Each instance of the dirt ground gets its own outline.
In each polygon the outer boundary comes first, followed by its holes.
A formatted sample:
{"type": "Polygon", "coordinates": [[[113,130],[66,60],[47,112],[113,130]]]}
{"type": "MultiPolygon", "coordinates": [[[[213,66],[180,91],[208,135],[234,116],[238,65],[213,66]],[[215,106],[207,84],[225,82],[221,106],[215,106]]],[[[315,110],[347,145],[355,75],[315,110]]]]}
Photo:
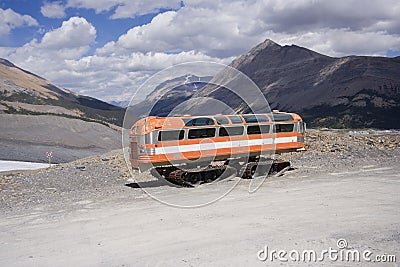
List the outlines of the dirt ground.
{"type": "Polygon", "coordinates": [[[399,133],[331,131],[310,131],[307,138],[310,150],[303,153],[282,155],[292,162],[294,170],[286,172],[283,176],[269,176],[255,193],[249,193],[249,186],[253,188],[260,184],[261,180],[244,180],[237,177],[191,189],[173,187],[159,183],[147,174],[136,174],[132,177],[127,175],[122,156],[117,152],[60,165],[49,170],[4,174],[0,181],[0,266],[287,266],[398,266],[400,254],[400,207],[399,133]],[[319,255],[325,250],[371,252],[367,258],[374,260],[383,255],[386,260],[393,254],[398,262],[369,262],[361,256],[360,261],[330,258],[325,254],[324,261],[300,260],[287,256],[261,261],[267,246],[269,254],[272,250],[297,251],[313,250],[319,255]],[[196,208],[173,207],[203,205],[196,208]]]}

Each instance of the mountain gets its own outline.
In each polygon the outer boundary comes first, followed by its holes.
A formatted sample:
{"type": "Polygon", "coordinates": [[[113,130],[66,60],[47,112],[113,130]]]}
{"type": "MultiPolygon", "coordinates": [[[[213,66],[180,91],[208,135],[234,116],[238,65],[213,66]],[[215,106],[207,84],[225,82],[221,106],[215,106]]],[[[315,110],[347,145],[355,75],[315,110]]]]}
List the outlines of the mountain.
{"type": "Polygon", "coordinates": [[[130,103],[130,101],[126,100],[122,101],[110,101],[109,104],[119,107],[124,108],[128,107],[130,103]]]}
{"type": "MultiPolygon", "coordinates": [[[[249,77],[260,89],[272,109],[299,113],[308,124],[313,127],[352,128],[400,128],[400,120],[398,115],[400,111],[400,57],[393,58],[362,56],[330,57],[296,45],[290,45],[282,46],[268,39],[235,60],[229,66],[240,71],[249,77]]],[[[166,115],[168,111],[190,98],[210,98],[218,100],[230,107],[223,112],[250,112],[250,107],[254,110],[263,110],[263,103],[254,95],[248,106],[236,95],[225,88],[218,87],[214,84],[236,85],[242,94],[249,95],[248,86],[237,80],[227,68],[214,76],[210,83],[195,92],[188,90],[184,91],[181,98],[171,95],[165,95],[155,114],[166,115]],[[164,109],[163,103],[173,103],[164,109]]],[[[196,114],[202,109],[206,111],[216,104],[198,101],[196,106],[190,106],[181,113],[196,114]]],[[[157,89],[152,94],[162,93],[157,89]]]]}
{"type": "Polygon", "coordinates": [[[121,133],[115,125],[122,125],[124,110],[91,97],[83,96],[53,84],[43,78],[23,69],[4,59],[0,59],[0,145],[2,149],[0,153],[0,160],[10,160],[43,162],[47,160],[46,151],[53,151],[53,162],[66,162],[89,156],[101,154],[111,150],[120,148],[121,140],[121,133]]]}
{"type": "MultiPolygon", "coordinates": [[[[392,58],[360,56],[351,56],[336,58],[326,56],[305,48],[294,45],[288,46],[280,46],[269,39],[254,48],[248,53],[234,60],[230,66],[235,68],[247,75],[257,84],[270,104],[271,109],[278,109],[300,113],[312,126],[341,127],[353,127],[400,128],[400,118],[396,115],[400,110],[400,57],[392,58]]],[[[210,95],[220,98],[217,91],[210,95]]],[[[205,90],[202,95],[208,95],[205,90]]]]}
{"type": "Polygon", "coordinates": [[[134,116],[126,116],[133,121],[130,121],[127,125],[133,124],[136,119],[143,116],[148,115],[166,116],[171,113],[175,113],[175,109],[182,103],[192,98],[195,93],[200,90],[213,78],[208,76],[204,77],[200,77],[189,74],[186,75],[167,80],[156,86],[154,90],[147,96],[145,100],[137,104],[129,106],[127,111],[134,116]]]}
{"type": "Polygon", "coordinates": [[[16,66],[12,63],[5,59],[0,59],[0,113],[19,114],[46,115],[47,114],[61,116],[103,123],[109,123],[121,126],[124,114],[124,109],[90,97],[77,94],[71,91],[55,85],[43,78],[30,72],[16,66]]]}

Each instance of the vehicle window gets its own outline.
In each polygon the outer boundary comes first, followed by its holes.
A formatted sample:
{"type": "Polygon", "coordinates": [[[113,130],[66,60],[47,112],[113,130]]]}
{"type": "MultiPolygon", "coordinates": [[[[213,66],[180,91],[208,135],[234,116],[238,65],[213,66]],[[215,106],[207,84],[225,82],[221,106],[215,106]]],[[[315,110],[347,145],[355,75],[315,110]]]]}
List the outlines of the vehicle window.
{"type": "Polygon", "coordinates": [[[182,140],[184,137],[184,130],[172,130],[168,131],[160,131],[158,135],[158,141],[165,141],[182,140]]]}
{"type": "Polygon", "coordinates": [[[229,120],[230,119],[232,124],[238,124],[243,123],[242,118],[241,120],[240,116],[229,116],[229,120]]]}
{"type": "Polygon", "coordinates": [[[229,124],[229,123],[228,119],[224,116],[219,116],[221,117],[214,117],[214,118],[217,122],[219,125],[224,124],[229,124]]]}
{"type": "Polygon", "coordinates": [[[183,119],[185,123],[186,126],[199,126],[214,125],[214,123],[213,119],[205,117],[201,117],[203,118],[186,119],[183,119]]]}
{"type": "Polygon", "coordinates": [[[275,122],[286,121],[293,121],[293,119],[292,115],[288,114],[272,114],[272,117],[275,122]]]}
{"type": "Polygon", "coordinates": [[[188,135],[188,139],[205,138],[213,137],[215,136],[215,132],[216,128],[201,128],[199,129],[190,129],[188,135]]]}
{"type": "Polygon", "coordinates": [[[275,127],[275,131],[276,133],[285,132],[293,132],[294,126],[294,124],[276,124],[275,127]]]}
{"type": "Polygon", "coordinates": [[[269,133],[270,131],[270,125],[252,125],[247,127],[247,133],[248,135],[257,134],[262,134],[269,133]]]}
{"type": "Polygon", "coordinates": [[[268,118],[264,115],[242,115],[246,122],[247,123],[254,123],[265,122],[269,122],[268,118]]]}
{"type": "Polygon", "coordinates": [[[238,126],[240,127],[220,127],[219,132],[219,136],[230,136],[243,135],[243,131],[244,127],[242,126],[238,126]]]}

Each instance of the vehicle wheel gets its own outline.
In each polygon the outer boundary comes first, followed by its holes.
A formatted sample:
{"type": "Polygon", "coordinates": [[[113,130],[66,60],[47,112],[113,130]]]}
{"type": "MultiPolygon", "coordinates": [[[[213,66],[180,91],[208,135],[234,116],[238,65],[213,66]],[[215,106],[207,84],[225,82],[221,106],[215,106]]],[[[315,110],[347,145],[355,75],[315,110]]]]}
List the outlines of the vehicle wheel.
{"type": "Polygon", "coordinates": [[[202,178],[200,173],[192,173],[188,175],[188,182],[193,185],[195,185],[200,184],[202,180],[201,178],[202,178]]]}

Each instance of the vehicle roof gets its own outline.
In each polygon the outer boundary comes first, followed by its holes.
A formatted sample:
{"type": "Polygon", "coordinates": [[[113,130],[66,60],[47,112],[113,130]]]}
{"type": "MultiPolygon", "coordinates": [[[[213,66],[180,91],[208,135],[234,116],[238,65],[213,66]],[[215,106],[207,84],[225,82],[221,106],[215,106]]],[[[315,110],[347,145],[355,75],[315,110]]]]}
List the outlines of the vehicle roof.
{"type": "MultiPolygon", "coordinates": [[[[274,121],[275,123],[292,122],[302,121],[301,117],[297,114],[293,113],[279,112],[274,112],[266,114],[237,114],[225,115],[221,114],[198,116],[186,115],[182,116],[170,117],[164,117],[150,116],[143,118],[139,120],[133,125],[131,129],[132,134],[135,130],[134,128],[138,126],[139,131],[135,134],[146,134],[154,130],[167,130],[198,127],[206,127],[219,126],[219,124],[215,121],[214,117],[220,117],[239,116],[243,119],[243,116],[252,115],[264,115],[268,118],[268,122],[261,122],[264,123],[271,123],[274,121]],[[185,121],[191,120],[197,118],[210,118],[214,120],[214,125],[194,126],[186,126],[185,121]],[[293,119],[288,119],[290,117],[293,119]]],[[[251,124],[244,121],[240,124],[232,124],[231,122],[223,125],[240,125],[251,124]]]]}

